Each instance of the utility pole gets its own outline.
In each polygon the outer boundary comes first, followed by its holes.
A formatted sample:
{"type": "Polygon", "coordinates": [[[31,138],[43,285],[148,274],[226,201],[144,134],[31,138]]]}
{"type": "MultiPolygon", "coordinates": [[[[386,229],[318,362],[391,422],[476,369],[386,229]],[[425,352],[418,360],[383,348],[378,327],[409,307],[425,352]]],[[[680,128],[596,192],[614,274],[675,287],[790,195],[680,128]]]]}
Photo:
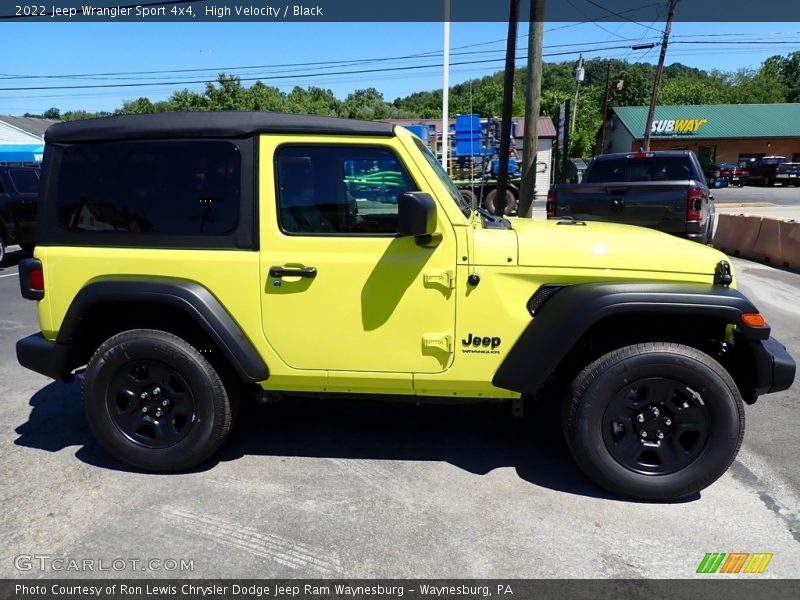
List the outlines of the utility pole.
{"type": "Polygon", "coordinates": [[[675,9],[679,0],[669,0],[670,4],[669,11],[662,41],[659,59],[648,116],[644,133],[642,151],[649,151],[650,147],[651,131],[659,92],[662,73],[668,44],[668,40],[671,30],[675,9]]]}
{"type": "Polygon", "coordinates": [[[450,48],[450,0],[444,0],[444,39],[443,46],[444,50],[443,71],[442,136],[442,147],[441,163],[444,170],[448,173],[448,157],[449,145],[448,141],[449,125],[449,62],[450,58],[449,54],[450,48]]]}
{"type": "Polygon", "coordinates": [[[607,69],[604,92],[604,99],[602,113],[602,122],[601,129],[600,146],[598,154],[603,154],[605,149],[604,143],[605,139],[605,132],[607,119],[610,88],[611,62],[610,64],[610,60],[607,64],[607,69]]]}
{"type": "Polygon", "coordinates": [[[572,104],[572,112],[569,130],[570,134],[574,133],[580,87],[584,77],[584,60],[580,54],[578,64],[575,71],[576,87],[574,97],[572,104]]]}
{"type": "Polygon", "coordinates": [[[526,104],[524,126],[524,151],[522,161],[522,176],[518,209],[518,215],[522,217],[531,217],[536,191],[536,172],[538,141],[538,123],[541,110],[543,27],[545,12],[545,0],[530,0],[530,8],[526,99],[526,104]]]}
{"type": "Polygon", "coordinates": [[[506,206],[506,195],[508,183],[508,162],[510,147],[511,126],[513,103],[513,91],[516,51],[517,26],[520,0],[510,0],[510,11],[504,80],[504,89],[500,145],[499,154],[499,170],[496,191],[495,214],[500,217],[504,214],[506,206]]]}

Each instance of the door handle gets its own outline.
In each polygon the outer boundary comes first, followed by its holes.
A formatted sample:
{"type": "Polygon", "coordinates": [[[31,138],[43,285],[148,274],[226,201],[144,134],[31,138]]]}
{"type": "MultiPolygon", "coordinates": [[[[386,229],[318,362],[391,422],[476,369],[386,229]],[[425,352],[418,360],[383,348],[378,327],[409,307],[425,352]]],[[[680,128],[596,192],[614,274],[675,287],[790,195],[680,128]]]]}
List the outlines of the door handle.
{"type": "Polygon", "coordinates": [[[312,278],[316,277],[317,269],[314,267],[290,268],[278,266],[272,266],[269,270],[269,275],[276,278],[289,277],[299,277],[312,278]]]}

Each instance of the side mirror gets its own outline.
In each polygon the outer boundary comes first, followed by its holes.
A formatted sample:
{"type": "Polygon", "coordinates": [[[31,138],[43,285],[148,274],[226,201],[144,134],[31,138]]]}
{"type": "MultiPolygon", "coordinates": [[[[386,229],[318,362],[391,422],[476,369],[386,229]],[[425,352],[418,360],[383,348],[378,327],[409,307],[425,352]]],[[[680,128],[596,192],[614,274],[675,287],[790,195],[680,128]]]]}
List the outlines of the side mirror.
{"type": "Polygon", "coordinates": [[[417,236],[419,245],[428,245],[435,236],[435,231],[437,222],[436,215],[436,204],[429,194],[421,192],[406,192],[400,196],[398,203],[398,233],[403,236],[417,236]]]}

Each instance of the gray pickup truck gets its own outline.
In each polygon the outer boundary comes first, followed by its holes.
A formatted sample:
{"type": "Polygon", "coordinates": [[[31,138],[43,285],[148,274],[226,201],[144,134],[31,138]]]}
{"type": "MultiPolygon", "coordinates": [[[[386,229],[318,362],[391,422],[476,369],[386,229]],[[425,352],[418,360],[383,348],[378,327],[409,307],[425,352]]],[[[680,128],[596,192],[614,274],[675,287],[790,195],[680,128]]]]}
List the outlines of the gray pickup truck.
{"type": "Polygon", "coordinates": [[[580,184],[564,184],[552,186],[548,195],[547,208],[548,219],[571,217],[576,220],[614,222],[646,227],[705,243],[711,242],[715,212],[713,199],[706,184],[701,165],[692,151],[652,151],[599,155],[592,160],[580,184]]]}
{"type": "Polygon", "coordinates": [[[748,183],[759,182],[766,186],[770,187],[777,183],[780,183],[785,186],[791,185],[800,186],[800,163],[795,163],[789,162],[784,156],[765,156],[755,160],[750,164],[749,169],[750,173],[748,179],[748,183]]]}

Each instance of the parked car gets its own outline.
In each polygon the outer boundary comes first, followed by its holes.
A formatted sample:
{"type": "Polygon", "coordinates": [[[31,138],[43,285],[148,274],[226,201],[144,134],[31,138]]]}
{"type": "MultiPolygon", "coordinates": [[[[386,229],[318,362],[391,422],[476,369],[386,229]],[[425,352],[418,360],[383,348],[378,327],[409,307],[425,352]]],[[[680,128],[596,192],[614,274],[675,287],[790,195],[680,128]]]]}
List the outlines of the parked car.
{"type": "Polygon", "coordinates": [[[772,186],[776,183],[780,183],[785,186],[789,185],[800,186],[800,163],[792,163],[782,156],[765,156],[755,160],[750,167],[749,181],[759,182],[766,186],[772,186]]]}
{"type": "Polygon", "coordinates": [[[591,162],[580,184],[553,185],[548,195],[547,214],[549,218],[571,217],[577,220],[614,222],[648,227],[704,243],[712,240],[715,211],[713,201],[701,165],[692,151],[656,151],[599,155],[591,162]]]}
{"type": "MultiPolygon", "coordinates": [[[[723,163],[718,165],[714,165],[712,168],[719,178],[725,180],[725,185],[734,185],[738,187],[744,187],[750,174],[750,170],[731,163],[723,163]]],[[[718,186],[722,188],[726,186],[718,186]]]]}
{"type": "Polygon", "coordinates": [[[716,189],[728,187],[729,183],[728,179],[721,175],[720,165],[708,165],[703,167],[703,172],[707,186],[711,189],[716,189]]]}
{"type": "Polygon", "coordinates": [[[0,166],[0,267],[4,263],[6,256],[6,247],[10,245],[20,245],[25,252],[32,252],[35,242],[35,234],[40,175],[39,169],[35,167],[15,166],[0,166]]]}
{"type": "Polygon", "coordinates": [[[749,176],[749,169],[744,169],[735,164],[727,163],[723,163],[715,167],[718,172],[720,177],[725,179],[729,185],[740,187],[743,187],[746,183],[749,176]]]}

